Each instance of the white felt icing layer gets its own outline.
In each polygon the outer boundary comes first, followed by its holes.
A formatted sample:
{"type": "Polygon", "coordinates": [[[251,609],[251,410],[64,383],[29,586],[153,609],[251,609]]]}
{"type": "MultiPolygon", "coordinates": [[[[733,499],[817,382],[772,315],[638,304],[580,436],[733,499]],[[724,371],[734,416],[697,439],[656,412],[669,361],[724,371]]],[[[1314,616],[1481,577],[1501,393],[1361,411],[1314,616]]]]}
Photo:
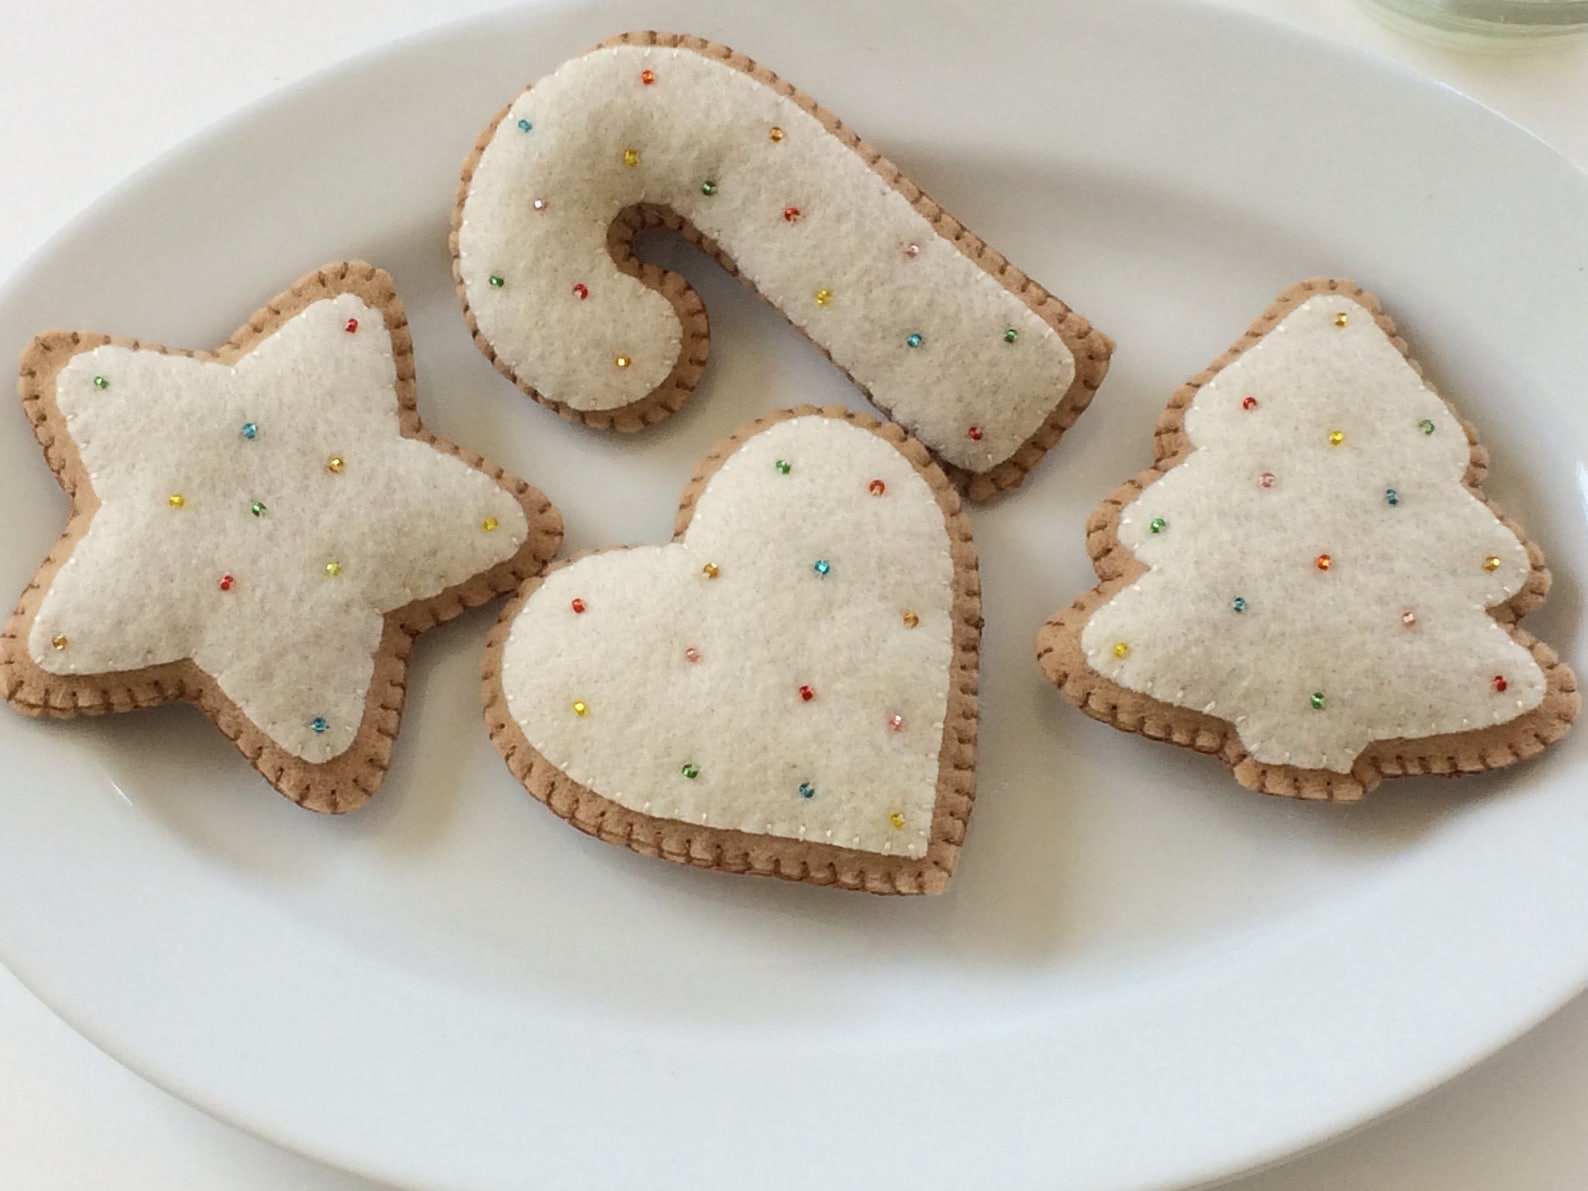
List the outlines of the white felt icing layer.
{"type": "Polygon", "coordinates": [[[511,713],[534,748],[576,781],[628,809],[690,823],[916,857],[927,850],[953,651],[951,619],[954,573],[943,513],[925,479],[885,440],[842,420],[811,416],[779,422],[750,438],[711,478],[681,542],[595,554],[551,574],[520,610],[502,653],[502,683],[511,713]],[[868,491],[873,478],[886,484],[882,496],[868,491]],[[831,565],[824,577],[812,568],[818,558],[831,565]],[[714,580],[702,572],[708,561],[720,569],[714,580]],[[908,610],[920,619],[913,629],[903,622],[908,610]]]}
{"type": "Polygon", "coordinates": [[[1126,688],[1229,720],[1257,761],[1344,772],[1372,741],[1465,731],[1508,721],[1540,705],[1547,681],[1538,664],[1486,612],[1523,588],[1531,568],[1525,547],[1461,481],[1469,461],[1469,441],[1448,407],[1424,384],[1366,310],[1340,294],[1311,298],[1200,389],[1185,413],[1184,430],[1196,449],[1122,511],[1118,538],[1150,569],[1091,615],[1081,639],[1091,666],[1126,688]]]}
{"type": "Polygon", "coordinates": [[[680,352],[681,328],[669,300],[616,270],[607,248],[607,227],[621,210],[640,201],[670,205],[725,250],[760,292],[829,353],[899,422],[946,460],[978,472],[1009,456],[1037,430],[1075,378],[1074,356],[1052,328],[941,235],[896,191],[799,105],[731,66],[686,49],[616,45],[571,60],[516,101],[480,157],[469,186],[458,235],[461,278],[480,331],[514,372],[544,396],[579,410],[613,409],[642,400],[669,375],[680,352]],[[627,148],[638,154],[637,165],[623,164],[627,148]],[[633,361],[626,370],[613,365],[619,354],[633,361]],[[814,299],[820,289],[832,294],[825,306],[814,299]]]}
{"type": "Polygon", "coordinates": [[[74,356],[57,375],[56,399],[100,503],[87,531],[43,598],[28,638],[31,657],[57,675],[116,672],[190,658],[279,746],[311,763],[329,760],[350,746],[360,722],[386,612],[434,595],[512,556],[527,537],[527,519],[516,499],[489,476],[425,442],[401,437],[391,344],[381,314],[350,293],[312,304],[232,366],[153,351],[106,345],[74,356]],[[339,475],[327,467],[332,455],[344,460],[339,475]]]}

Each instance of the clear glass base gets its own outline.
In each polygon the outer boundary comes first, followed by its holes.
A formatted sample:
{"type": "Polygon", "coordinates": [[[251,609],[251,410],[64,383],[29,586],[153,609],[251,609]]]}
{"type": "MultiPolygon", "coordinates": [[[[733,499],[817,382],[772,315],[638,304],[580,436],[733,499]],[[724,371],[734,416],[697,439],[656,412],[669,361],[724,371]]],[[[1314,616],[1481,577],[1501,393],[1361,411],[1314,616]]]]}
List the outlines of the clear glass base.
{"type": "Polygon", "coordinates": [[[1588,33],[1588,0],[1362,0],[1397,25],[1410,21],[1462,39],[1497,39],[1512,42],[1556,38],[1588,33]]]}

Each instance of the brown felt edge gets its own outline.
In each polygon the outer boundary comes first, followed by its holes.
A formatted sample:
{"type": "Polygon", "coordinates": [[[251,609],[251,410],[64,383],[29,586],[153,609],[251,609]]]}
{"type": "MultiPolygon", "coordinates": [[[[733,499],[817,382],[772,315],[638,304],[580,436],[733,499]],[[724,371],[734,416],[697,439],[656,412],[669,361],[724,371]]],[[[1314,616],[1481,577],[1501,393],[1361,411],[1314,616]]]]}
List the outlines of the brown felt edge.
{"type": "MultiPolygon", "coordinates": [[[[616,34],[589,52],[621,44],[688,50],[737,68],[807,111],[895,190],[942,235],[1053,328],[1073,354],[1076,374],[1040,427],[1008,457],[975,473],[944,463],[943,470],[969,499],[980,501],[1017,487],[1086,409],[1106,375],[1114,345],[1111,339],[963,226],[884,157],[817,102],[748,57],[725,46],[693,36],[644,31],[616,34]]],[[[670,300],[682,324],[683,342],[675,368],[655,390],[635,403],[609,410],[580,411],[542,395],[501,357],[479,328],[464,287],[458,241],[463,209],[477,164],[511,105],[500,110],[481,133],[463,166],[452,216],[450,243],[456,287],[474,343],[497,370],[530,397],[564,417],[596,428],[635,432],[678,410],[699,382],[708,356],[709,326],[704,304],[683,277],[639,260],[633,249],[635,237],[645,228],[662,227],[683,235],[759,296],[754,284],[741,274],[733,258],[670,207],[660,204],[638,204],[621,211],[609,228],[608,247],[618,268],[670,300]]],[[[892,413],[847,371],[840,368],[885,417],[892,413]]]]}
{"type": "MultiPolygon", "coordinates": [[[[501,655],[516,616],[545,578],[529,579],[502,612],[489,637],[481,668],[487,730],[513,773],[534,797],[583,832],[639,853],[697,867],[781,878],[883,894],[922,894],[942,892],[952,874],[974,802],[979,640],[982,622],[978,564],[970,527],[955,490],[922,445],[898,427],[837,407],[801,406],[767,415],[738,429],[710,452],[681,496],[673,540],[681,539],[705,485],[725,460],[754,435],[790,417],[817,416],[840,419],[870,431],[897,449],[928,483],[943,513],[954,567],[953,657],[941,745],[937,794],[925,857],[897,857],[832,845],[695,825],[632,811],[576,782],[534,748],[508,710],[501,679],[501,655]]],[[[569,558],[549,569],[548,574],[577,560],[569,558]]]]}
{"type": "Polygon", "coordinates": [[[28,585],[0,636],[0,694],[27,715],[61,717],[129,710],[178,700],[197,703],[273,787],[300,805],[317,812],[342,813],[360,807],[378,787],[388,766],[404,703],[407,663],[417,634],[507,591],[539,572],[556,553],[562,538],[561,516],[542,493],[475,454],[426,431],[418,414],[412,340],[404,309],[389,274],[364,262],[335,263],[307,276],[266,305],[214,351],[191,351],[98,334],[55,331],[41,334],[22,352],[19,385],[23,405],[46,459],[73,504],[67,526],[28,585]],[[434,596],[387,613],[362,719],[350,748],[326,763],[312,764],[278,747],[222,692],[212,677],[188,660],[117,673],[62,676],[46,672],[33,661],[26,646],[31,625],[49,585],[86,530],[99,503],[55,399],[55,380],[61,368],[75,355],[106,344],[233,364],[310,304],[344,293],[355,294],[381,313],[392,342],[401,433],[455,456],[491,477],[522,504],[529,524],[525,542],[512,557],[434,596]]]}
{"type": "Polygon", "coordinates": [[[1507,723],[1464,732],[1374,742],[1357,759],[1350,773],[1259,763],[1249,756],[1231,722],[1173,705],[1124,688],[1091,668],[1081,647],[1081,634],[1091,613],[1147,570],[1117,538],[1121,510],[1191,453],[1183,428],[1184,414],[1198,390],[1216,374],[1257,343],[1292,310],[1316,294],[1343,294],[1369,313],[1420,377],[1423,372],[1374,296],[1349,280],[1322,278],[1291,285],[1214,363],[1176,390],[1154,433],[1155,465],[1126,482],[1093,511],[1087,525],[1087,548],[1101,583],[1051,618],[1037,635],[1037,656],[1043,673],[1088,715],[1117,727],[1219,757],[1243,786],[1265,793],[1320,800],[1355,801],[1386,777],[1432,774],[1456,776],[1499,768],[1536,754],[1566,735],[1581,706],[1574,673],[1553,651],[1516,625],[1519,618],[1541,604],[1551,582],[1542,551],[1481,489],[1488,458],[1473,426],[1450,409],[1468,437],[1471,458],[1463,482],[1525,545],[1532,569],[1520,592],[1488,611],[1513,639],[1530,651],[1546,675],[1546,693],[1539,707],[1507,723]]]}

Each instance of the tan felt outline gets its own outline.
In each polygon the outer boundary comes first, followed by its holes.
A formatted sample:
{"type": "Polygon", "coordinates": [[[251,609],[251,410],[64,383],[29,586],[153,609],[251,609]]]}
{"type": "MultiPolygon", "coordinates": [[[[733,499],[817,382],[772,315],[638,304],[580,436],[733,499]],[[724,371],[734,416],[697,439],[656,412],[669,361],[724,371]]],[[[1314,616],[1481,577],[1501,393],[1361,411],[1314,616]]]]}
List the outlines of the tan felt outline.
{"type": "MultiPolygon", "coordinates": [[[[1114,342],[964,227],[891,163],[820,104],[751,59],[723,45],[692,36],[643,31],[618,34],[592,49],[623,44],[688,50],[737,68],[809,112],[962,252],[1055,329],[1075,357],[1075,377],[1042,424],[1013,454],[984,471],[973,472],[939,461],[941,467],[971,500],[981,501],[1018,486],[1088,406],[1106,374],[1114,342]]],[[[458,243],[463,208],[475,168],[510,106],[499,111],[479,137],[463,168],[453,214],[450,241],[456,287],[475,344],[503,375],[534,400],[567,418],[596,428],[635,432],[677,411],[699,382],[707,359],[710,331],[703,302],[683,277],[639,260],[633,247],[636,236],[646,228],[665,228],[682,235],[760,296],[727,252],[666,204],[639,203],[620,212],[608,230],[608,247],[617,268],[669,299],[682,323],[683,343],[677,364],[663,382],[643,399],[613,410],[581,411],[542,395],[503,360],[480,330],[464,289],[458,243]]],[[[850,375],[856,385],[886,417],[892,414],[850,375]]]]}
{"type": "Polygon", "coordinates": [[[1101,583],[1051,618],[1037,636],[1037,654],[1043,673],[1088,715],[1117,727],[1219,757],[1243,786],[1264,793],[1319,800],[1355,801],[1387,777],[1429,774],[1456,776],[1499,768],[1538,753],[1566,735],[1580,705],[1574,673],[1552,650],[1516,625],[1518,619],[1541,604],[1551,582],[1541,549],[1480,489],[1488,460],[1474,427],[1451,411],[1463,427],[1471,449],[1464,484],[1526,545],[1532,571],[1520,592],[1488,611],[1518,643],[1529,650],[1546,675],[1546,693],[1540,706],[1508,723],[1464,732],[1376,741],[1360,755],[1349,773],[1259,763],[1249,756],[1231,722],[1154,699],[1114,683],[1090,667],[1081,646],[1081,633],[1090,614],[1148,569],[1117,539],[1120,511],[1192,452],[1183,430],[1183,415],[1201,386],[1254,345],[1288,313],[1316,294],[1344,294],[1369,313],[1420,377],[1423,372],[1374,296],[1349,280],[1314,279],[1289,287],[1219,359],[1178,389],[1157,424],[1154,440],[1155,465],[1119,487],[1092,513],[1087,525],[1087,548],[1101,583]]]}
{"type": "Polygon", "coordinates": [[[192,351],[92,333],[54,331],[39,335],[21,355],[19,386],[23,404],[47,461],[73,504],[66,528],[30,582],[0,636],[0,695],[28,715],[61,717],[121,711],[181,700],[196,703],[274,787],[298,804],[315,811],[336,814],[358,808],[376,791],[387,769],[404,702],[407,665],[416,635],[508,590],[543,568],[561,544],[561,516],[541,492],[471,452],[426,431],[417,410],[412,339],[404,310],[389,274],[363,262],[334,263],[305,277],[269,303],[214,351],[192,351]],[[315,301],[352,292],[381,313],[392,341],[401,433],[453,455],[493,478],[522,504],[529,522],[526,540],[516,555],[428,599],[416,601],[387,614],[363,716],[351,747],[322,765],[309,763],[276,746],[191,659],[116,673],[61,676],[46,672],[33,661],[26,645],[32,621],[52,580],[86,530],[99,503],[55,399],[55,379],[73,355],[107,344],[232,364],[315,301]]]}
{"type": "MultiPolygon", "coordinates": [[[[953,657],[941,745],[937,791],[926,855],[920,858],[897,857],[832,845],[702,826],[632,811],[575,781],[532,746],[508,709],[501,681],[501,655],[514,620],[546,576],[528,580],[502,612],[489,637],[482,665],[485,716],[488,732],[513,773],[533,796],[581,831],[642,854],[702,868],[775,877],[880,894],[940,893],[952,874],[974,801],[979,638],[982,624],[978,564],[970,527],[954,488],[923,446],[899,428],[835,406],[818,408],[806,405],[772,413],[740,428],[711,450],[682,494],[673,540],[681,540],[707,482],[728,457],[758,432],[786,419],[815,415],[840,419],[871,431],[897,449],[929,484],[943,513],[955,573],[952,609],[953,657]]],[[[578,558],[560,561],[547,575],[578,558]]]]}

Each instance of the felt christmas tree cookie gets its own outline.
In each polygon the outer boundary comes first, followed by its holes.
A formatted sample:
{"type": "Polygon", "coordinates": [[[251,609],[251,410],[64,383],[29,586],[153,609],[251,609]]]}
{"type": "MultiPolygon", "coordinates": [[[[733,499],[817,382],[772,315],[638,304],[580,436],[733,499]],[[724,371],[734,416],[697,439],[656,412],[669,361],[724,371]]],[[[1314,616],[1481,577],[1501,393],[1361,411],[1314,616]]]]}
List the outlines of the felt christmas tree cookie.
{"type": "Polygon", "coordinates": [[[1093,513],[1087,544],[1101,583],[1051,620],[1037,637],[1041,668],[1083,711],[1114,726],[1216,755],[1251,789],[1306,798],[1354,800],[1386,777],[1426,773],[1456,775],[1498,768],[1535,754],[1565,735],[1580,705],[1572,670],[1516,622],[1543,601],[1549,580],[1542,553],[1481,491],[1488,458],[1475,433],[1427,383],[1374,297],[1347,281],[1318,280],[1288,289],[1225,354],[1176,392],[1156,431],[1154,467],[1126,483],[1093,513]]]}
{"type": "Polygon", "coordinates": [[[311,810],[336,813],[362,805],[383,778],[403,706],[408,657],[418,633],[537,574],[561,542],[561,518],[539,491],[424,429],[417,412],[412,342],[403,309],[387,273],[357,262],[327,266],[273,300],[214,352],[177,350],[91,333],[49,332],[23,353],[20,394],[46,458],[73,504],[66,529],[37,572],[0,637],[0,694],[27,714],[60,717],[128,710],[181,699],[198,704],[276,789],[311,810]]]}
{"type": "Polygon", "coordinates": [[[684,493],[672,544],[593,552],[525,584],[491,634],[484,666],[486,721],[493,740],[529,792],[578,829],[638,852],[690,865],[884,893],[935,893],[947,885],[972,807],[977,719],[977,655],[981,623],[976,554],[957,495],[921,445],[898,429],[837,408],[803,407],[770,415],[740,430],[707,458],[684,493]]]}
{"type": "Polygon", "coordinates": [[[695,388],[707,358],[708,320],[699,297],[683,278],[637,259],[633,245],[639,230],[664,226],[693,241],[788,318],[865,391],[876,406],[923,443],[974,500],[1017,485],[1085,408],[1106,373],[1112,343],[1085,320],[977,238],[828,111],[747,57],[700,38],[644,32],[623,34],[564,64],[497,114],[464,166],[451,236],[456,282],[477,346],[534,400],[592,426],[633,431],[671,414],[695,388]]]}

